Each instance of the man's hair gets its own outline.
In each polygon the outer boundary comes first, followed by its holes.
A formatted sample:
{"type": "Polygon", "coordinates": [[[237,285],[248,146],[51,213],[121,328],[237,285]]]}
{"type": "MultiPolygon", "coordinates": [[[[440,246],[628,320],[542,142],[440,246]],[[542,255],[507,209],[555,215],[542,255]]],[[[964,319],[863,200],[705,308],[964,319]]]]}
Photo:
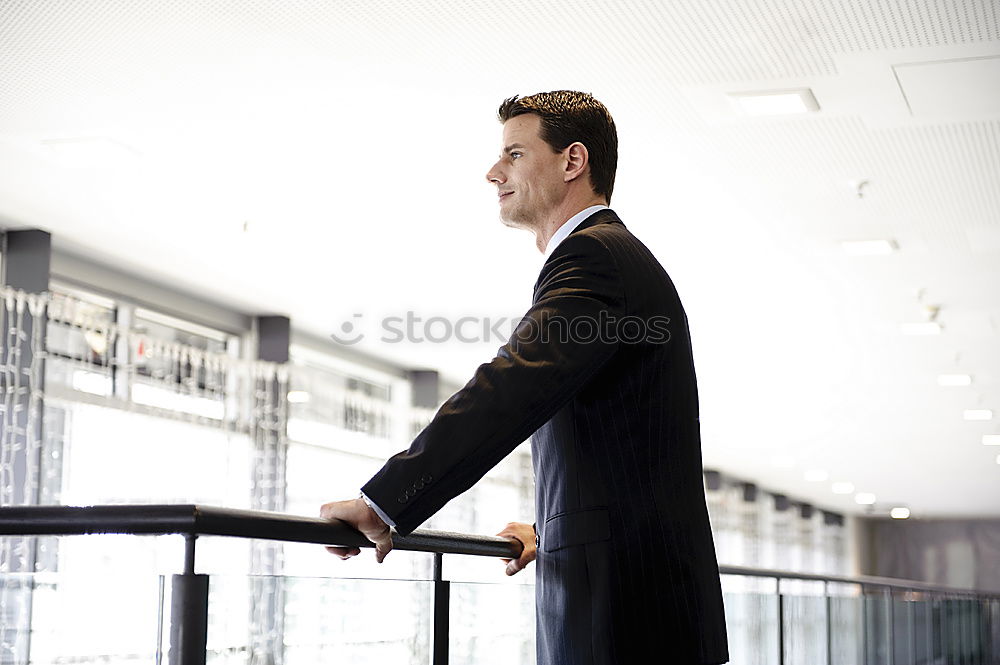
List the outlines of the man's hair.
{"type": "Polygon", "coordinates": [[[532,113],[541,117],[541,138],[558,153],[574,142],[579,142],[586,146],[589,156],[591,186],[596,193],[605,196],[610,203],[616,173],[618,140],[613,118],[605,106],[590,94],[575,91],[562,90],[539,93],[525,97],[514,96],[506,100],[499,106],[498,117],[501,123],[520,115],[532,113]]]}

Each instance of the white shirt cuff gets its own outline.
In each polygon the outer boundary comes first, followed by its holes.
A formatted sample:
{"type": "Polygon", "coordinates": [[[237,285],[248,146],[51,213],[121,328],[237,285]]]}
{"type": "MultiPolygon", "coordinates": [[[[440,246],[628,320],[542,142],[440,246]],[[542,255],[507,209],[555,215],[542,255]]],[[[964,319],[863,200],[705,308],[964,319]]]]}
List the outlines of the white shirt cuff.
{"type": "Polygon", "coordinates": [[[373,502],[361,491],[361,497],[369,507],[373,509],[379,517],[381,519],[390,527],[396,527],[395,522],[377,505],[373,502]]]}

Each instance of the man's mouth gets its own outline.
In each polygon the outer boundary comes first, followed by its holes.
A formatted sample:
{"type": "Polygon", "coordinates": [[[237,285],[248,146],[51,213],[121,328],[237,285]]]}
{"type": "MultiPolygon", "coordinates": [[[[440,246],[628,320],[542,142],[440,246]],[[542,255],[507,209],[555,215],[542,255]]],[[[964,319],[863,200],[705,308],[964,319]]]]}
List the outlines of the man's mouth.
{"type": "Polygon", "coordinates": [[[513,193],[513,191],[507,191],[505,192],[498,192],[498,199],[501,203],[505,198],[513,193]]]}

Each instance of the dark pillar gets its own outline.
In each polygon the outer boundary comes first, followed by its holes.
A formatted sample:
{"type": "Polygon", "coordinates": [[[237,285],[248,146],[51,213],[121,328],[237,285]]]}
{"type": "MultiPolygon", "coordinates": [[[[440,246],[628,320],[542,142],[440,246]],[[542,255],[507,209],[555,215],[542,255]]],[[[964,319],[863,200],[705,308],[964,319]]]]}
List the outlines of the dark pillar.
{"type": "Polygon", "coordinates": [[[31,293],[40,293],[48,290],[50,274],[51,252],[51,234],[40,230],[32,229],[28,230],[8,231],[6,235],[6,246],[4,258],[4,285],[31,293]]]}
{"type": "Polygon", "coordinates": [[[279,363],[286,363],[289,359],[290,319],[284,316],[260,316],[256,318],[258,335],[258,349],[257,358],[261,360],[279,363]]]}
{"type": "MultiPolygon", "coordinates": [[[[39,483],[42,478],[43,404],[38,396],[44,388],[44,367],[42,359],[34,354],[44,350],[45,316],[37,305],[33,307],[25,294],[42,294],[48,290],[51,258],[51,235],[45,231],[33,230],[8,231],[3,237],[4,247],[2,283],[5,287],[21,292],[17,297],[0,305],[0,359],[2,363],[0,374],[0,389],[7,397],[0,406],[0,505],[37,505],[40,497],[39,483]]],[[[33,579],[14,576],[1,582],[7,602],[0,620],[0,641],[14,646],[0,655],[0,663],[26,662],[29,654],[33,579]]],[[[3,539],[1,555],[7,571],[13,573],[33,573],[36,569],[38,541],[33,537],[3,539]]]]}
{"type": "MultiPolygon", "coordinates": [[[[32,390],[41,391],[44,387],[44,368],[41,360],[34,357],[35,349],[33,342],[38,334],[45,334],[44,315],[36,322],[27,304],[14,301],[12,310],[5,304],[2,309],[2,358],[4,367],[0,379],[5,392],[13,390],[13,399],[3,406],[3,417],[0,421],[0,433],[5,450],[0,462],[3,466],[0,484],[0,505],[37,505],[39,488],[29,482],[30,477],[39,478],[38,472],[42,417],[41,404],[31,404],[32,390]]],[[[6,232],[3,274],[3,286],[32,294],[39,294],[48,290],[51,252],[51,236],[47,232],[35,230],[6,232]]]]}
{"type": "Polygon", "coordinates": [[[440,381],[438,372],[431,370],[412,370],[407,373],[411,388],[411,406],[415,409],[411,415],[408,425],[409,429],[408,436],[412,438],[418,435],[423,428],[431,421],[430,413],[437,408],[440,402],[440,381]]]}
{"type": "Polygon", "coordinates": [[[411,370],[409,374],[411,385],[412,395],[411,402],[413,407],[435,409],[439,404],[440,379],[437,371],[429,370],[411,370]]]}

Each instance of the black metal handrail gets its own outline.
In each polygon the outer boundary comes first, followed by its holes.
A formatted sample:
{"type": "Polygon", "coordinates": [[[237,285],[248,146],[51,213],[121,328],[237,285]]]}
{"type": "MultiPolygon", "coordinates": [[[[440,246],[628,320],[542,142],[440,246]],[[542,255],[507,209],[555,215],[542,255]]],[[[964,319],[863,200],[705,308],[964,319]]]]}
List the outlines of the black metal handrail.
{"type": "Polygon", "coordinates": [[[946,595],[973,595],[980,598],[1000,600],[1000,592],[994,592],[945,586],[912,580],[874,576],[842,576],[826,574],[815,574],[773,569],[726,565],[721,565],[719,569],[721,575],[737,575],[755,577],[825,582],[861,585],[865,587],[874,587],[896,589],[904,591],[914,591],[931,592],[946,595]]]}
{"type": "MultiPolygon", "coordinates": [[[[282,513],[223,508],[192,504],[172,505],[28,506],[0,507],[0,536],[59,536],[97,534],[224,536],[355,547],[374,547],[360,532],[343,523],[282,513]]],[[[492,536],[478,536],[446,531],[418,529],[406,537],[393,533],[393,549],[443,554],[458,554],[515,558],[521,554],[521,544],[515,540],[492,536]]],[[[849,584],[956,595],[971,595],[1000,600],[1000,593],[939,585],[913,580],[872,576],[843,576],[741,566],[722,565],[719,574],[849,584]]]]}
{"type": "MultiPolygon", "coordinates": [[[[373,547],[372,543],[359,532],[346,524],[323,519],[271,512],[234,509],[185,504],[171,505],[30,506],[0,507],[0,536],[58,536],[100,534],[215,536],[238,537],[354,547],[373,547]]],[[[479,536],[443,531],[419,529],[406,536],[393,533],[393,549],[412,551],[518,558],[522,548],[519,542],[501,537],[479,536]]]]}

